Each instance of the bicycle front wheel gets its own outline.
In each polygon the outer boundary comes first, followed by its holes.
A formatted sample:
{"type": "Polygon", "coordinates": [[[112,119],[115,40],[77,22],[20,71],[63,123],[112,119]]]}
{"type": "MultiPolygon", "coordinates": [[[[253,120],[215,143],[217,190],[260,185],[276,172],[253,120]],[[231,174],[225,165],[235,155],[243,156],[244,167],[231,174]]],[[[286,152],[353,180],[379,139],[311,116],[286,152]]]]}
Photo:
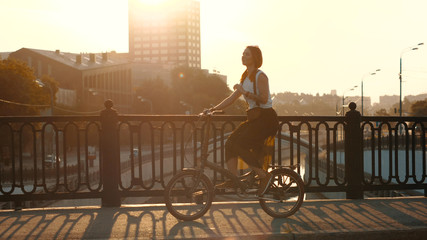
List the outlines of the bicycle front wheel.
{"type": "Polygon", "coordinates": [[[278,218],[285,218],[290,216],[294,214],[301,206],[303,202],[304,194],[304,184],[302,179],[297,173],[290,169],[286,169],[277,169],[272,171],[272,180],[270,185],[268,189],[264,195],[260,198],[259,202],[263,210],[268,214],[273,217],[278,218]]]}
{"type": "Polygon", "coordinates": [[[165,199],[166,207],[173,216],[181,220],[188,221],[194,220],[203,216],[209,209],[212,204],[214,196],[213,186],[209,178],[204,174],[194,170],[186,170],[177,174],[170,180],[165,189],[165,199]]]}

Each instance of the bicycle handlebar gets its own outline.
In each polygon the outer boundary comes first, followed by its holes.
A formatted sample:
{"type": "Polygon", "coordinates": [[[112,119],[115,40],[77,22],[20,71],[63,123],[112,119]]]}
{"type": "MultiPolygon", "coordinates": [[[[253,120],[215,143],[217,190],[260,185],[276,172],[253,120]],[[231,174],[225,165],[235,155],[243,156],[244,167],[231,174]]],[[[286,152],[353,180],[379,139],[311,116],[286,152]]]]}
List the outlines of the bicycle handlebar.
{"type": "Polygon", "coordinates": [[[198,116],[202,117],[203,116],[211,116],[217,114],[222,114],[225,112],[222,110],[213,110],[213,111],[210,109],[204,109],[198,116]]]}

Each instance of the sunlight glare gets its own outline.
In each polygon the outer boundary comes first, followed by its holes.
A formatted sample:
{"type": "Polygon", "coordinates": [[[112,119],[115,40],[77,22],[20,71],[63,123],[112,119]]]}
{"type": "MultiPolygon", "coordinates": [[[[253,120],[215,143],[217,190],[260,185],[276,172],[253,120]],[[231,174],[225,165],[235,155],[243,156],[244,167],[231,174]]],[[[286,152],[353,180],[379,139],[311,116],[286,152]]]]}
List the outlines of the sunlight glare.
{"type": "Polygon", "coordinates": [[[140,2],[145,4],[152,5],[156,5],[164,2],[168,0],[139,0],[140,2]]]}

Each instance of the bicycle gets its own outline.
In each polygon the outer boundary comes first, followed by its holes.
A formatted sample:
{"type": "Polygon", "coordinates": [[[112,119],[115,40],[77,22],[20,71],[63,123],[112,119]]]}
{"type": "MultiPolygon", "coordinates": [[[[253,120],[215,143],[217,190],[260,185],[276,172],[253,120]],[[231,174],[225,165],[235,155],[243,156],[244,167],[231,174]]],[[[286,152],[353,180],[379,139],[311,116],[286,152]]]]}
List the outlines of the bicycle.
{"type": "Polygon", "coordinates": [[[294,171],[299,165],[287,166],[269,165],[269,172],[272,174],[270,183],[263,195],[259,196],[255,196],[258,187],[256,178],[253,170],[241,176],[236,176],[226,169],[214,163],[208,161],[208,148],[211,119],[217,111],[204,110],[198,117],[205,119],[204,137],[201,146],[201,157],[196,168],[185,168],[173,177],[165,187],[164,198],[168,211],[175,217],[180,220],[189,221],[197,219],[201,217],[208,211],[212,204],[215,193],[215,188],[212,182],[204,172],[205,168],[209,168],[223,175],[234,183],[237,196],[245,200],[258,200],[260,205],[265,212],[269,215],[276,218],[285,218],[294,214],[301,206],[303,202],[304,192],[304,184],[299,174],[294,171]]]}

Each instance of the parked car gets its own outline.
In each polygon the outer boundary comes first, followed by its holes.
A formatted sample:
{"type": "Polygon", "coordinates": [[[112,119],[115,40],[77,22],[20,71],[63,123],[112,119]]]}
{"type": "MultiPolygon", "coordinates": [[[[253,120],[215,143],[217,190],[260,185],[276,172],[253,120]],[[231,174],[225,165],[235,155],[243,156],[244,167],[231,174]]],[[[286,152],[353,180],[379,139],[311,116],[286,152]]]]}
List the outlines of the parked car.
{"type": "Polygon", "coordinates": [[[48,154],[44,160],[45,166],[49,168],[53,168],[56,167],[57,160],[58,158],[58,163],[62,162],[61,161],[60,157],[56,156],[57,155],[48,154]]]}
{"type": "Polygon", "coordinates": [[[139,159],[138,158],[139,150],[136,148],[134,148],[132,152],[132,154],[130,154],[129,156],[129,160],[131,160],[132,155],[133,154],[134,161],[135,160],[139,159]]]}

